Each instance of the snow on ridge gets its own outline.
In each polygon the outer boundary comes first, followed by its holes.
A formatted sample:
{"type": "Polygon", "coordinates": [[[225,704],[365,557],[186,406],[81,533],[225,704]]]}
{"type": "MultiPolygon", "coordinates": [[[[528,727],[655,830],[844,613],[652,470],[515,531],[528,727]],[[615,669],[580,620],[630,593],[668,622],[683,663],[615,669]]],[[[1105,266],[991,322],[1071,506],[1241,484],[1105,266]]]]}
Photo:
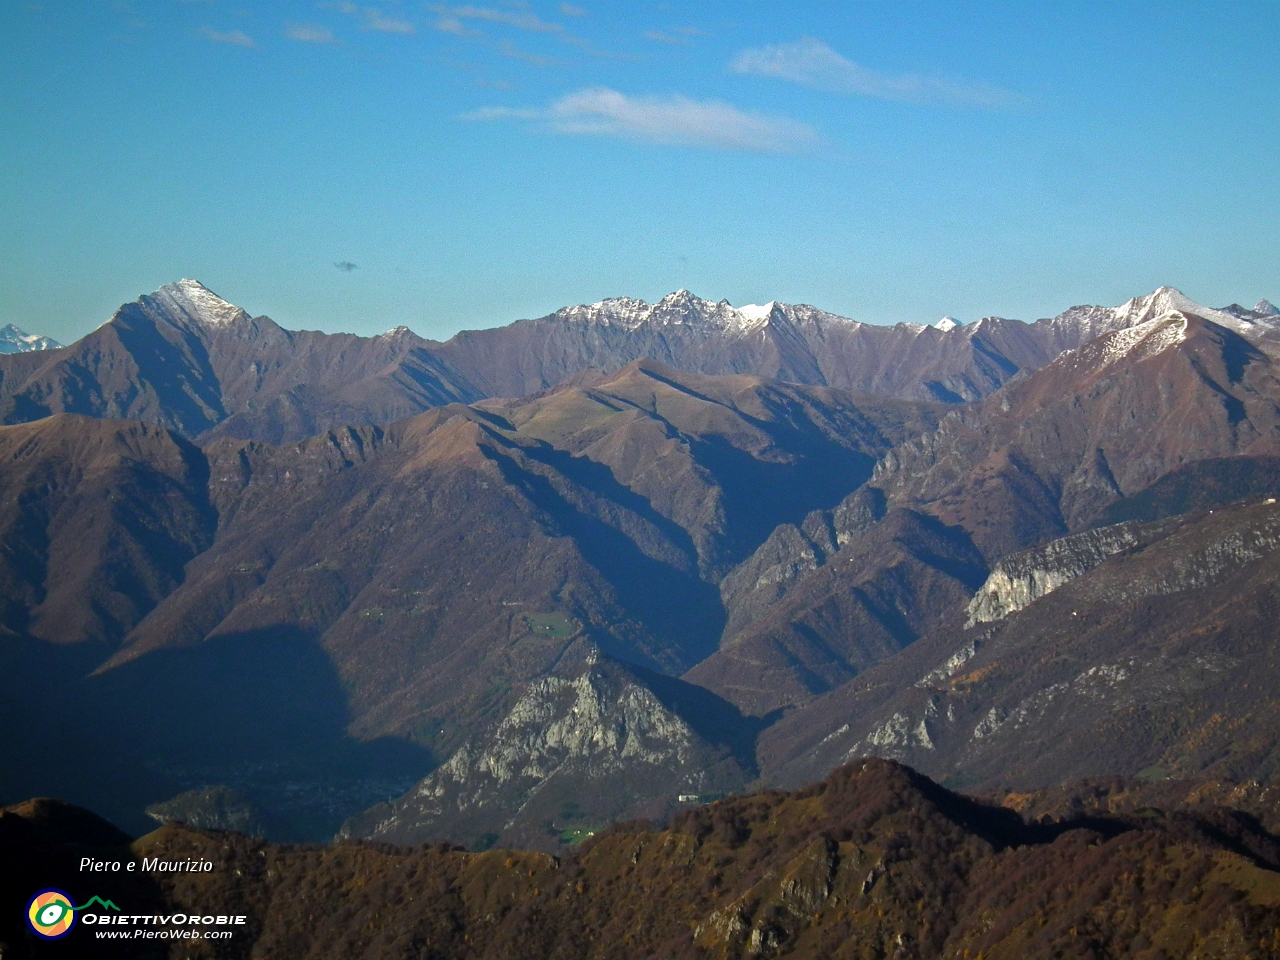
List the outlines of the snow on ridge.
{"type": "Polygon", "coordinates": [[[1138,354],[1137,359],[1146,359],[1186,340],[1188,316],[1180,311],[1167,314],[1114,333],[1103,343],[1100,365],[1107,366],[1123,358],[1138,354]]]}
{"type": "Polygon", "coordinates": [[[150,298],[158,301],[189,319],[206,325],[223,326],[248,318],[248,314],[242,309],[222,299],[196,280],[185,278],[178,282],[164,286],[150,298]]]}
{"type": "Polygon", "coordinates": [[[565,320],[583,322],[593,322],[605,327],[618,326],[631,330],[638,328],[648,317],[653,307],[643,300],[620,297],[607,299],[592,304],[566,307],[559,310],[552,316],[565,320]]]}
{"type": "Polygon", "coordinates": [[[37,334],[31,334],[13,324],[8,324],[0,329],[0,354],[39,351],[58,348],[63,345],[49,337],[37,334]]]}
{"type": "Polygon", "coordinates": [[[1150,320],[1175,313],[1195,315],[1239,333],[1251,333],[1255,324],[1236,317],[1229,313],[1197,303],[1173,287],[1163,286],[1145,297],[1132,299],[1112,310],[1116,320],[1126,326],[1135,326],[1150,320]]]}
{"type": "Polygon", "coordinates": [[[935,329],[945,332],[949,332],[960,326],[959,322],[948,315],[943,317],[931,326],[935,329]]]}
{"type": "Polygon", "coordinates": [[[740,307],[735,308],[737,313],[748,322],[758,322],[767,320],[772,312],[776,302],[772,301],[765,304],[746,304],[740,307]]]}
{"type": "Polygon", "coordinates": [[[730,334],[743,335],[757,331],[769,324],[776,312],[792,323],[803,323],[857,325],[856,321],[805,305],[792,305],[773,301],[763,304],[747,304],[735,308],[727,300],[713,301],[700,298],[685,289],[680,289],[651,304],[643,300],[624,297],[606,299],[595,303],[561,308],[551,315],[555,319],[573,322],[593,323],[603,327],[616,327],[633,331],[650,324],[663,327],[674,326],[701,326],[718,329],[730,334]]]}
{"type": "Polygon", "coordinates": [[[1130,359],[1136,362],[1148,359],[1187,340],[1189,316],[1181,312],[1173,312],[1135,325],[1107,332],[1078,347],[1064,351],[1051,364],[1051,368],[1100,371],[1124,359],[1130,359]]]}

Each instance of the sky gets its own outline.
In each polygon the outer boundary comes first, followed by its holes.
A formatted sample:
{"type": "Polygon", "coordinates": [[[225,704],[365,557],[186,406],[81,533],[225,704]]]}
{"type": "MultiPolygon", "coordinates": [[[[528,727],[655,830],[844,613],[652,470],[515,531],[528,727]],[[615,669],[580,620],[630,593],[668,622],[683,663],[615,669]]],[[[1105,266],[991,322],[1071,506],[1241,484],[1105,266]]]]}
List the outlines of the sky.
{"type": "Polygon", "coordinates": [[[1076,303],[1116,304],[1167,283],[1208,306],[1280,298],[1280,3],[1214,3],[838,2],[574,3],[248,2],[244,0],[0,0],[0,320],[69,343],[107,320],[120,304],[182,277],[194,277],[228,300],[289,327],[373,334],[403,324],[433,339],[618,295],[654,300],[681,287],[714,301],[806,303],[869,323],[1050,316],[1076,303]]]}

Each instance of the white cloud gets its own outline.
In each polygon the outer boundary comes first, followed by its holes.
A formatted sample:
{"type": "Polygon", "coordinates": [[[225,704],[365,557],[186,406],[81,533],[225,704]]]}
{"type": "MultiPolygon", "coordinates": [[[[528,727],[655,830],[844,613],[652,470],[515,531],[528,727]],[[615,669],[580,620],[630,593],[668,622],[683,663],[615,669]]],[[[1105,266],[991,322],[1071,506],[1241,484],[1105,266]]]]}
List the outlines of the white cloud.
{"type": "Polygon", "coordinates": [[[1020,97],[992,85],[943,80],[912,74],[885,74],[863,67],[841,56],[820,40],[805,37],[795,42],[742,51],[731,64],[731,69],[738,73],[774,77],[828,92],[915,103],[947,103],[992,109],[1014,105],[1020,97]]]}
{"type": "Polygon", "coordinates": [[[204,26],[200,32],[207,38],[215,42],[250,48],[255,47],[255,43],[251,38],[241,31],[237,30],[226,32],[218,32],[204,26]]]}
{"type": "Polygon", "coordinates": [[[415,33],[415,27],[407,21],[386,16],[379,10],[375,8],[365,8],[364,12],[365,18],[364,29],[388,33],[407,35],[415,33]]]}
{"type": "Polygon", "coordinates": [[[464,20],[478,20],[510,26],[527,31],[545,33],[564,33],[564,26],[543,20],[533,13],[472,6],[449,7],[444,5],[429,4],[426,9],[443,17],[464,20]]]}
{"type": "Polygon", "coordinates": [[[696,101],[678,95],[633,97],[598,86],[567,95],[545,109],[487,108],[465,115],[464,119],[493,121],[507,119],[534,122],[560,133],[584,135],[603,135],[655,144],[706,147],[764,153],[791,153],[808,151],[818,144],[817,133],[806,124],[787,118],[746,112],[720,101],[696,101]]]}
{"type": "Polygon", "coordinates": [[[583,8],[567,3],[561,3],[558,8],[560,13],[565,16],[580,17],[585,16],[588,12],[583,8]]]}
{"type": "Polygon", "coordinates": [[[307,24],[289,24],[286,28],[286,36],[291,39],[302,42],[321,44],[328,44],[334,42],[334,37],[332,31],[326,28],[307,24]]]}
{"type": "Polygon", "coordinates": [[[322,9],[328,9],[335,10],[341,13],[352,15],[358,13],[358,6],[354,3],[347,0],[341,0],[341,2],[323,2],[318,5],[322,9]]]}

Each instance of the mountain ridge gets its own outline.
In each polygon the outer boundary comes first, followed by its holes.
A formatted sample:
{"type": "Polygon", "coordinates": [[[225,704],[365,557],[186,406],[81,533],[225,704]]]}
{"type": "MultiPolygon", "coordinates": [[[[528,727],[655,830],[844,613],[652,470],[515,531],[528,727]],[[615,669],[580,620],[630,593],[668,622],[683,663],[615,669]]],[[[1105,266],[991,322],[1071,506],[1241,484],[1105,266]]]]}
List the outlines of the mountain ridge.
{"type": "Polygon", "coordinates": [[[108,322],[70,346],[0,356],[0,421],[17,424],[60,412],[146,420],[201,440],[221,436],[282,442],[349,425],[384,425],[441,404],[530,395],[595,369],[609,375],[646,356],[685,372],[716,375],[753,374],[799,384],[830,386],[903,399],[964,403],[981,400],[1016,376],[1038,369],[1094,337],[1182,308],[1262,342],[1280,338],[1280,325],[1270,313],[1221,311],[1200,307],[1170,287],[1114,308],[1073,307],[1057,317],[1032,323],[989,317],[972,324],[900,324],[890,327],[861,323],[808,306],[773,302],[736,308],[679,290],[652,304],[624,297],[561,309],[548,316],[489,329],[460,331],[444,343],[425,340],[403,326],[374,337],[287,330],[267,317],[254,317],[188,278],[123,305],[108,322]]]}

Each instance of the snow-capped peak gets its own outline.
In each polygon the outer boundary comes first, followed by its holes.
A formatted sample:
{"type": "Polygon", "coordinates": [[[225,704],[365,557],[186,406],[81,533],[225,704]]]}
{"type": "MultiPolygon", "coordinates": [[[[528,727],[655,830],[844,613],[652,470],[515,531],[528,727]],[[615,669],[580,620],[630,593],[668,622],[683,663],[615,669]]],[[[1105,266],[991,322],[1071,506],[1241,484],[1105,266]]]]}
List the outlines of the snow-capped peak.
{"type": "Polygon", "coordinates": [[[1164,286],[1143,297],[1133,298],[1116,307],[1084,306],[1073,307],[1052,320],[1038,322],[1048,323],[1081,344],[1108,333],[1137,326],[1151,320],[1174,315],[1195,315],[1249,338],[1268,328],[1257,323],[1257,315],[1234,306],[1224,309],[1210,308],[1191,300],[1175,288],[1164,286]]]}
{"type": "Polygon", "coordinates": [[[1121,327],[1135,326],[1149,320],[1175,313],[1196,315],[1241,333],[1248,331],[1252,324],[1225,311],[1204,306],[1192,300],[1173,287],[1163,286],[1145,297],[1131,299],[1113,310],[1116,319],[1121,327]]]}
{"type": "Polygon", "coordinates": [[[757,323],[767,320],[771,314],[775,306],[776,301],[771,301],[765,304],[746,304],[736,308],[736,312],[746,321],[752,323],[757,323]]]}
{"type": "Polygon", "coordinates": [[[9,324],[0,329],[0,354],[27,352],[59,348],[61,344],[48,337],[34,334],[30,334],[13,324],[9,324]]]}
{"type": "Polygon", "coordinates": [[[205,325],[222,326],[249,319],[248,314],[242,309],[220,298],[197,280],[185,278],[175,283],[166,285],[143,301],[153,301],[184,318],[205,325]]]}
{"type": "Polygon", "coordinates": [[[562,308],[552,316],[566,320],[593,323],[606,327],[617,326],[630,330],[634,330],[643,323],[653,309],[646,301],[625,297],[607,299],[590,304],[562,308]]]}
{"type": "Polygon", "coordinates": [[[772,301],[766,304],[750,304],[736,308],[724,300],[716,302],[700,298],[684,288],[665,296],[652,305],[642,300],[629,298],[613,298],[586,305],[562,308],[554,316],[567,320],[593,323],[608,327],[615,326],[634,331],[644,325],[669,326],[703,325],[737,333],[750,332],[766,324],[778,305],[772,301]]]}
{"type": "Polygon", "coordinates": [[[1140,361],[1154,356],[1186,340],[1189,320],[1186,314],[1176,311],[1133,325],[1113,330],[1090,341],[1078,348],[1065,351],[1054,363],[1054,367],[1098,371],[1123,360],[1140,361]]]}
{"type": "Polygon", "coordinates": [[[1253,309],[1254,313],[1262,315],[1266,317],[1275,317],[1280,316],[1280,308],[1278,308],[1266,299],[1260,299],[1253,309]]]}
{"type": "Polygon", "coordinates": [[[948,315],[943,317],[933,325],[934,328],[943,332],[949,332],[960,326],[959,322],[948,315]]]}

